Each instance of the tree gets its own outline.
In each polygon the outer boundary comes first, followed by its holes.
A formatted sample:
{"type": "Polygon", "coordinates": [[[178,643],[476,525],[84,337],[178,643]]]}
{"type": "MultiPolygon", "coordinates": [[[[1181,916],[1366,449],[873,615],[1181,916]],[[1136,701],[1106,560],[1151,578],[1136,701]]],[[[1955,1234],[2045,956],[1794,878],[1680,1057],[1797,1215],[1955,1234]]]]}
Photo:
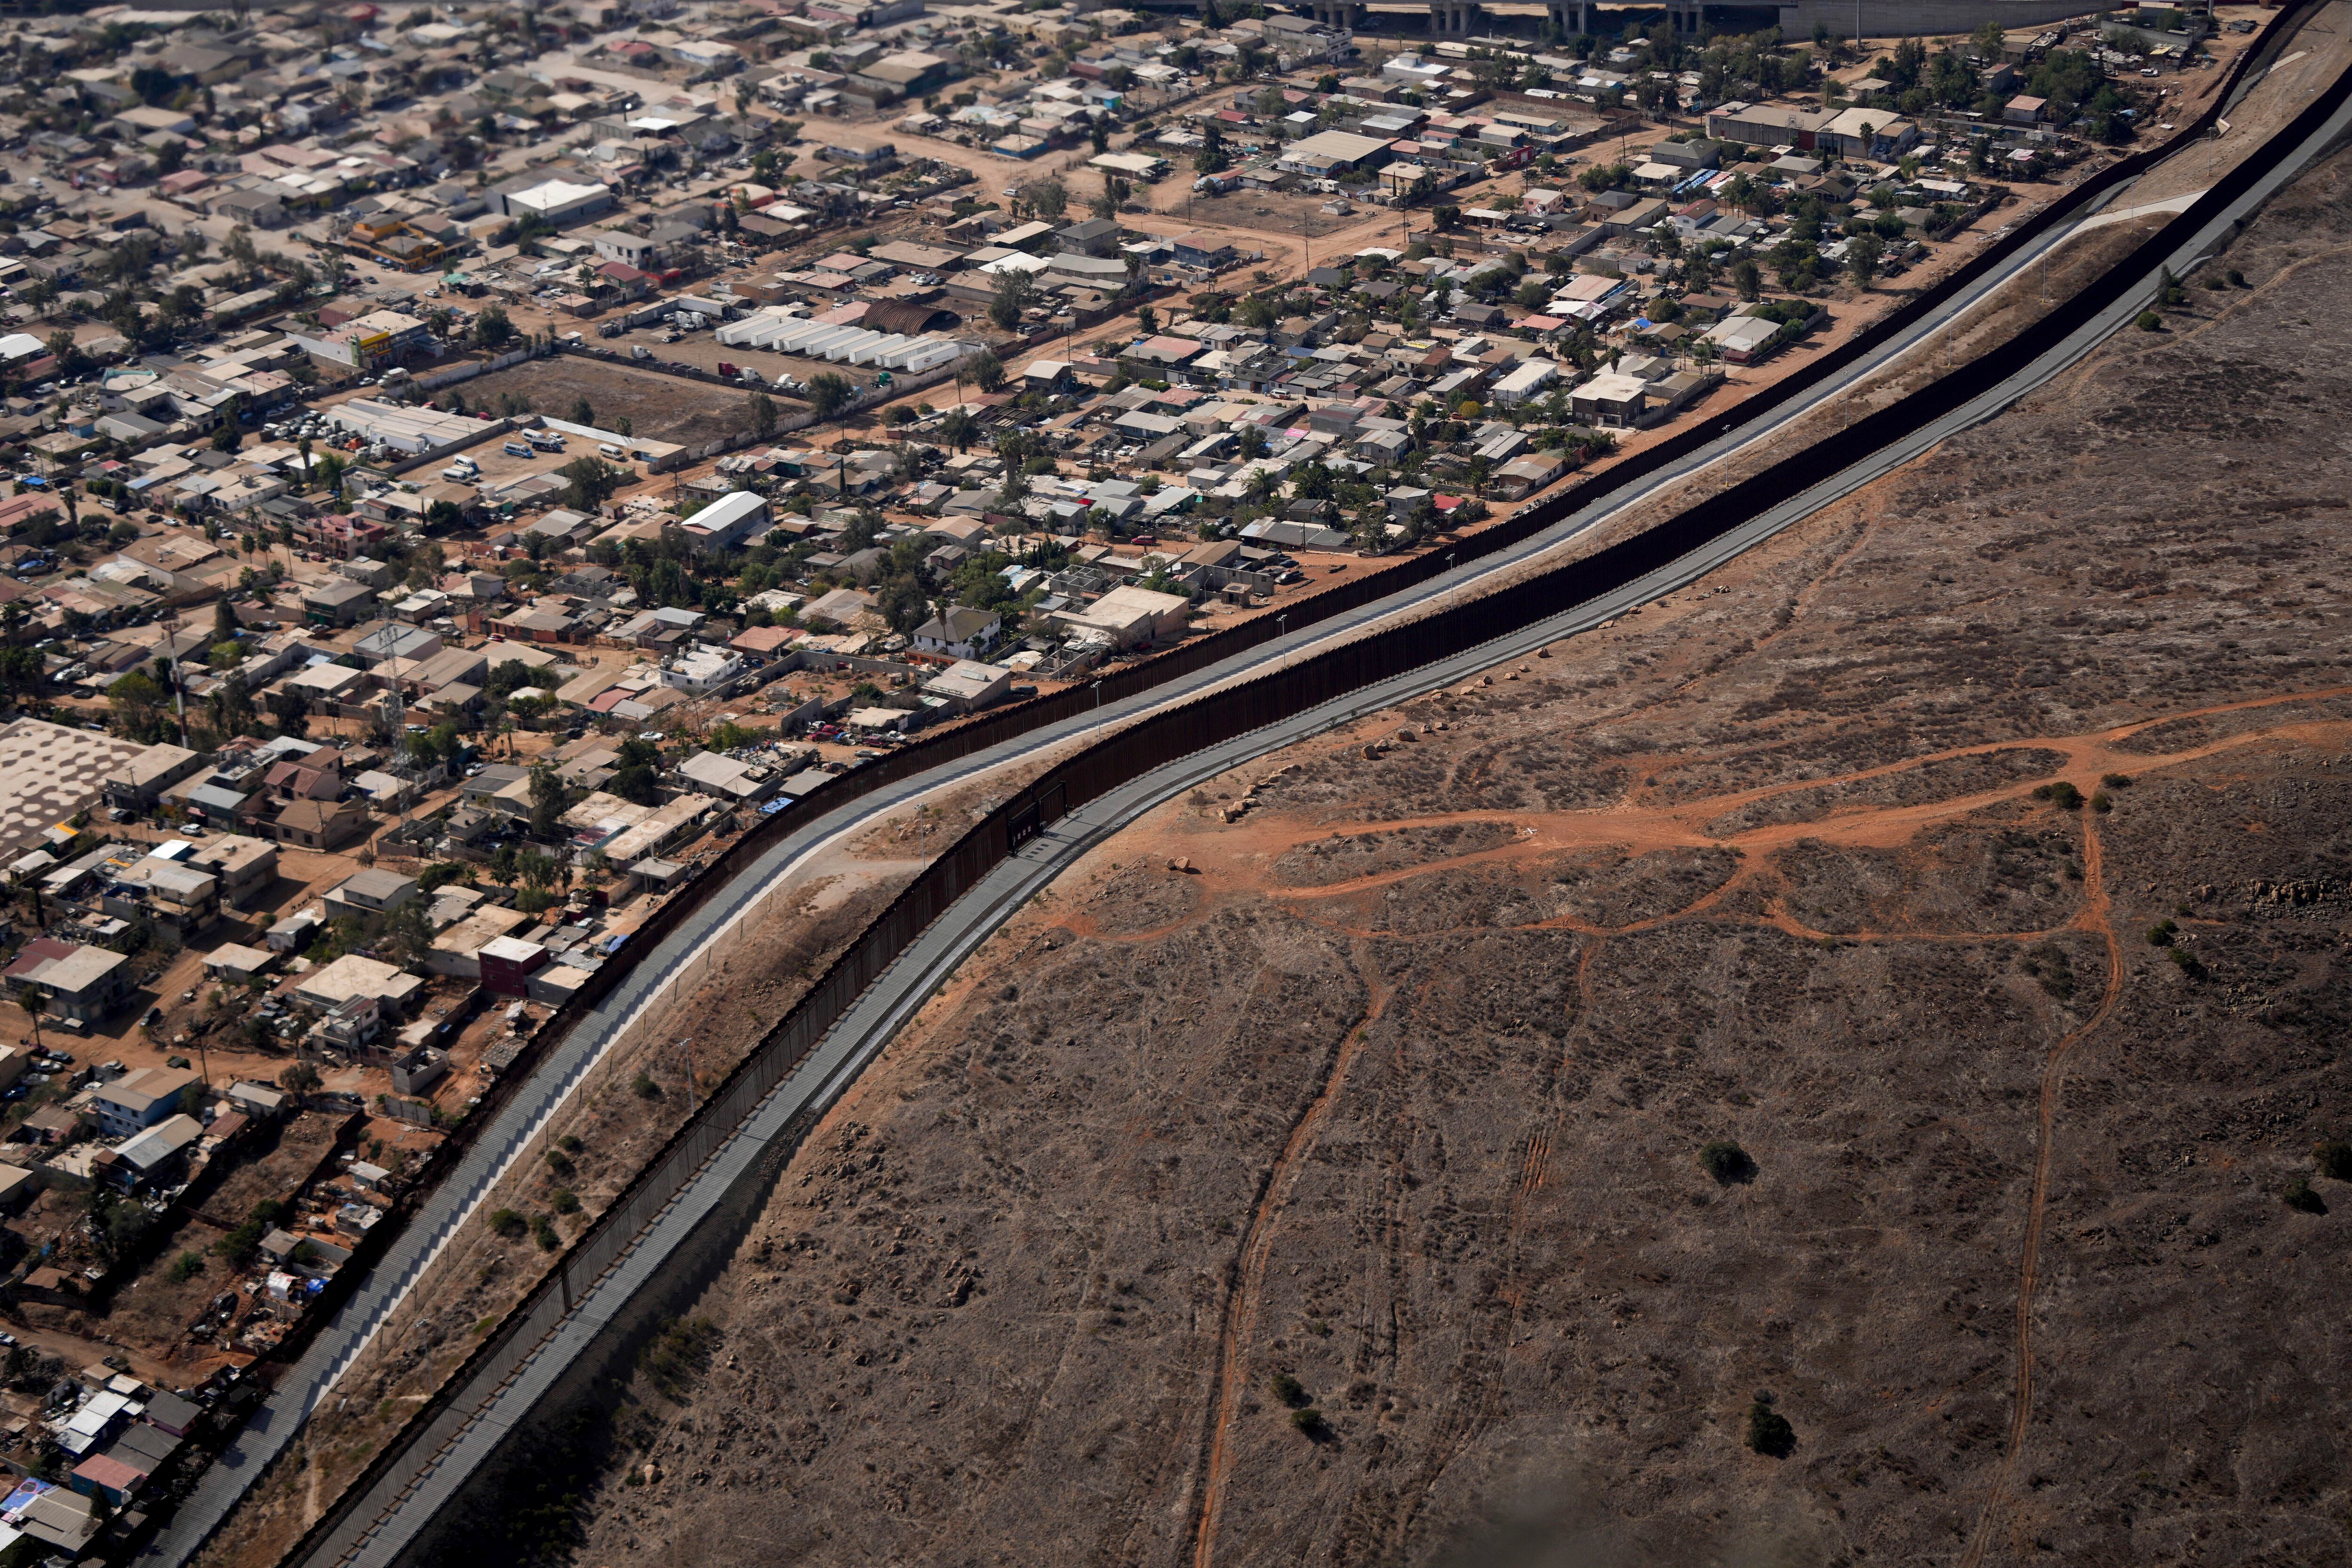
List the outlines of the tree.
{"type": "Polygon", "coordinates": [[[1219,173],[1230,166],[1230,156],[1225,148],[1223,132],[1218,122],[1212,119],[1203,127],[1203,146],[1195,156],[1193,163],[1196,173],[1206,175],[1219,173]]]}
{"type": "Polygon", "coordinates": [[[575,396],[567,417],[573,423],[592,426],[595,424],[594,411],[589,400],[584,395],[575,396]]]}
{"type": "Polygon", "coordinates": [[[36,649],[12,646],[0,649],[0,688],[4,688],[12,698],[20,698],[25,693],[37,689],[45,677],[45,660],[36,649]]]}
{"type": "Polygon", "coordinates": [[[1883,257],[1883,246],[1874,234],[1856,237],[1848,241],[1847,267],[1858,289],[1868,289],[1877,274],[1883,257]]]}
{"type": "Polygon", "coordinates": [[[757,435],[762,439],[772,437],[778,424],[778,412],[773,401],[765,391],[754,390],[747,399],[747,415],[757,435]]]}
{"type": "Polygon", "coordinates": [[[515,330],[503,307],[495,304],[486,308],[475,319],[472,331],[475,341],[478,345],[494,351],[502,347],[515,337],[515,330]]]}
{"type": "Polygon", "coordinates": [[[651,742],[634,736],[624,742],[620,749],[615,771],[605,785],[610,792],[635,804],[649,805],[658,804],[660,798],[658,787],[659,750],[651,742]]]}
{"type": "Polygon", "coordinates": [[[1700,1152],[1700,1163],[1719,1184],[1748,1180],[1756,1172],[1754,1163],[1738,1143],[1729,1141],[1718,1141],[1706,1145],[1700,1152]]]}
{"type": "Polygon", "coordinates": [[[998,274],[988,312],[991,321],[1004,331],[1017,331],[1024,313],[1034,300],[1037,291],[1036,280],[1027,272],[1009,268],[998,274]]]}
{"type": "Polygon", "coordinates": [[[143,1205],[124,1201],[110,1183],[101,1180],[91,1188],[89,1202],[89,1230],[94,1246],[110,1268],[118,1267],[129,1258],[152,1222],[143,1205]]]}
{"type": "Polygon", "coordinates": [[[1794,1447],[1795,1436],[1791,1424],[1774,1409],[1771,1395],[1759,1394],[1752,1404],[1747,1416],[1745,1438],[1747,1447],[1758,1454],[1774,1458],[1785,1458],[1794,1447]]]}
{"type": "Polygon", "coordinates": [[[557,473],[568,482],[567,504],[575,509],[593,513],[631,476],[629,470],[609,464],[592,455],[584,455],[558,468],[557,473]]]}
{"type": "Polygon", "coordinates": [[[47,1009],[48,994],[46,988],[37,984],[26,984],[19,996],[19,1004],[31,1021],[36,1049],[41,1048],[40,1020],[47,1009]]]}
{"type": "Polygon", "coordinates": [[[557,836],[562,816],[576,803],[571,788],[551,765],[543,763],[532,768],[529,777],[530,823],[532,837],[551,841],[557,836]]]}
{"type": "Polygon", "coordinates": [[[994,393],[1005,384],[1006,372],[1001,359],[992,351],[983,349],[980,353],[970,358],[965,371],[984,393],[994,393]]]}
{"type": "Polygon", "coordinates": [[[841,374],[828,371],[820,373],[812,377],[808,384],[808,398],[813,411],[820,420],[831,419],[846,410],[857,396],[856,385],[841,374]]]}
{"type": "Polygon", "coordinates": [[[939,435],[960,453],[966,449],[977,434],[978,421],[960,405],[942,416],[939,435]]]}
{"type": "Polygon", "coordinates": [[[1067,213],[1069,199],[1067,189],[1057,177],[1050,177],[1045,181],[1024,191],[1024,198],[1041,216],[1050,221],[1059,222],[1067,213]]]}

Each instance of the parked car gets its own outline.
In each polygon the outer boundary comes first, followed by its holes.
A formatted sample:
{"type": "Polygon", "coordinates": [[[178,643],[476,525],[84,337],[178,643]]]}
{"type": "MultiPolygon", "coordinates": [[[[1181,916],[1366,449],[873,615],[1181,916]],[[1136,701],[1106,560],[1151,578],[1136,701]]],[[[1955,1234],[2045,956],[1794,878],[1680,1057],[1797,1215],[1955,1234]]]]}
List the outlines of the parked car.
{"type": "Polygon", "coordinates": [[[501,450],[505,455],[527,458],[533,456],[533,447],[524,440],[509,439],[503,443],[501,450]]]}

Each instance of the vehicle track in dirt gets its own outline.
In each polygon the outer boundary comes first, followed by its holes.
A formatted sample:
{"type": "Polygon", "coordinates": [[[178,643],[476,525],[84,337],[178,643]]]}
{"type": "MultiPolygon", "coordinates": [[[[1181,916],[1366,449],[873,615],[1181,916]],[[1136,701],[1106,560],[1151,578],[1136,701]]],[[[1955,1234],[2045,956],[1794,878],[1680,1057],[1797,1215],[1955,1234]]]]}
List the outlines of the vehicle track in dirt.
{"type": "Polygon", "coordinates": [[[1291,1201],[1297,1170],[1315,1145],[1334,1100],[1343,1088],[1369,1033],[1382,1016],[1392,992],[1381,987],[1359,942],[1354,959],[1369,987],[1364,1016],[1342,1039],[1320,1089],[1304,1109],[1252,1205],[1221,1316],[1216,1367],[1209,1392],[1210,1416],[1200,1472],[1193,1558],[1198,1568],[1212,1568],[1228,1458],[1225,1439],[1247,1385],[1243,1366],[1255,1329],[1259,1294],[1283,1208],[1291,1201]]]}

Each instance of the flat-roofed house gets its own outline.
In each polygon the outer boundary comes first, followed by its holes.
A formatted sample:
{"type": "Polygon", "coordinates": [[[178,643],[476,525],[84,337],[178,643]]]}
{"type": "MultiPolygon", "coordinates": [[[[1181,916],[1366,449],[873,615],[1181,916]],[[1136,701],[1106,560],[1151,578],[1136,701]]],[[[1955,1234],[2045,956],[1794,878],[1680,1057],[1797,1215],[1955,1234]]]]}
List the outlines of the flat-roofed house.
{"type": "Polygon", "coordinates": [[[204,754],[174,744],[152,744],[105,777],[102,787],[108,805],[122,809],[143,810],[153,806],[163,790],[194,773],[204,763],[204,754]]]}
{"type": "Polygon", "coordinates": [[[425,982],[417,976],[404,973],[392,965],[357,953],[347,953],[299,978],[295,993],[302,1003],[325,1011],[352,997],[364,995],[379,997],[392,1008],[404,1009],[424,992],[425,982]]]}
{"type": "Polygon", "coordinates": [[[5,980],[12,995],[22,998],[27,987],[38,985],[46,996],[47,1012],[83,1023],[96,1023],[121,1006],[131,995],[131,984],[126,956],[102,948],[76,944],[41,936],[26,943],[16,961],[5,970],[5,980]]]}

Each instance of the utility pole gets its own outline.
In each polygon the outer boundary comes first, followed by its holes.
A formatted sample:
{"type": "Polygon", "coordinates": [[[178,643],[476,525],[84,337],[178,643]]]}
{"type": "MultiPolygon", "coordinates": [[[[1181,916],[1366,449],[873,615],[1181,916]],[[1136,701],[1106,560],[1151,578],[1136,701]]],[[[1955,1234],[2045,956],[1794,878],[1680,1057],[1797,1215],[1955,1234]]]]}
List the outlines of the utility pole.
{"type": "Polygon", "coordinates": [[[184,684],[181,673],[181,658],[176,647],[176,639],[181,627],[181,617],[175,614],[166,618],[167,647],[170,650],[168,667],[173,685],[174,706],[182,747],[187,748],[188,734],[184,710],[184,684]]]}

